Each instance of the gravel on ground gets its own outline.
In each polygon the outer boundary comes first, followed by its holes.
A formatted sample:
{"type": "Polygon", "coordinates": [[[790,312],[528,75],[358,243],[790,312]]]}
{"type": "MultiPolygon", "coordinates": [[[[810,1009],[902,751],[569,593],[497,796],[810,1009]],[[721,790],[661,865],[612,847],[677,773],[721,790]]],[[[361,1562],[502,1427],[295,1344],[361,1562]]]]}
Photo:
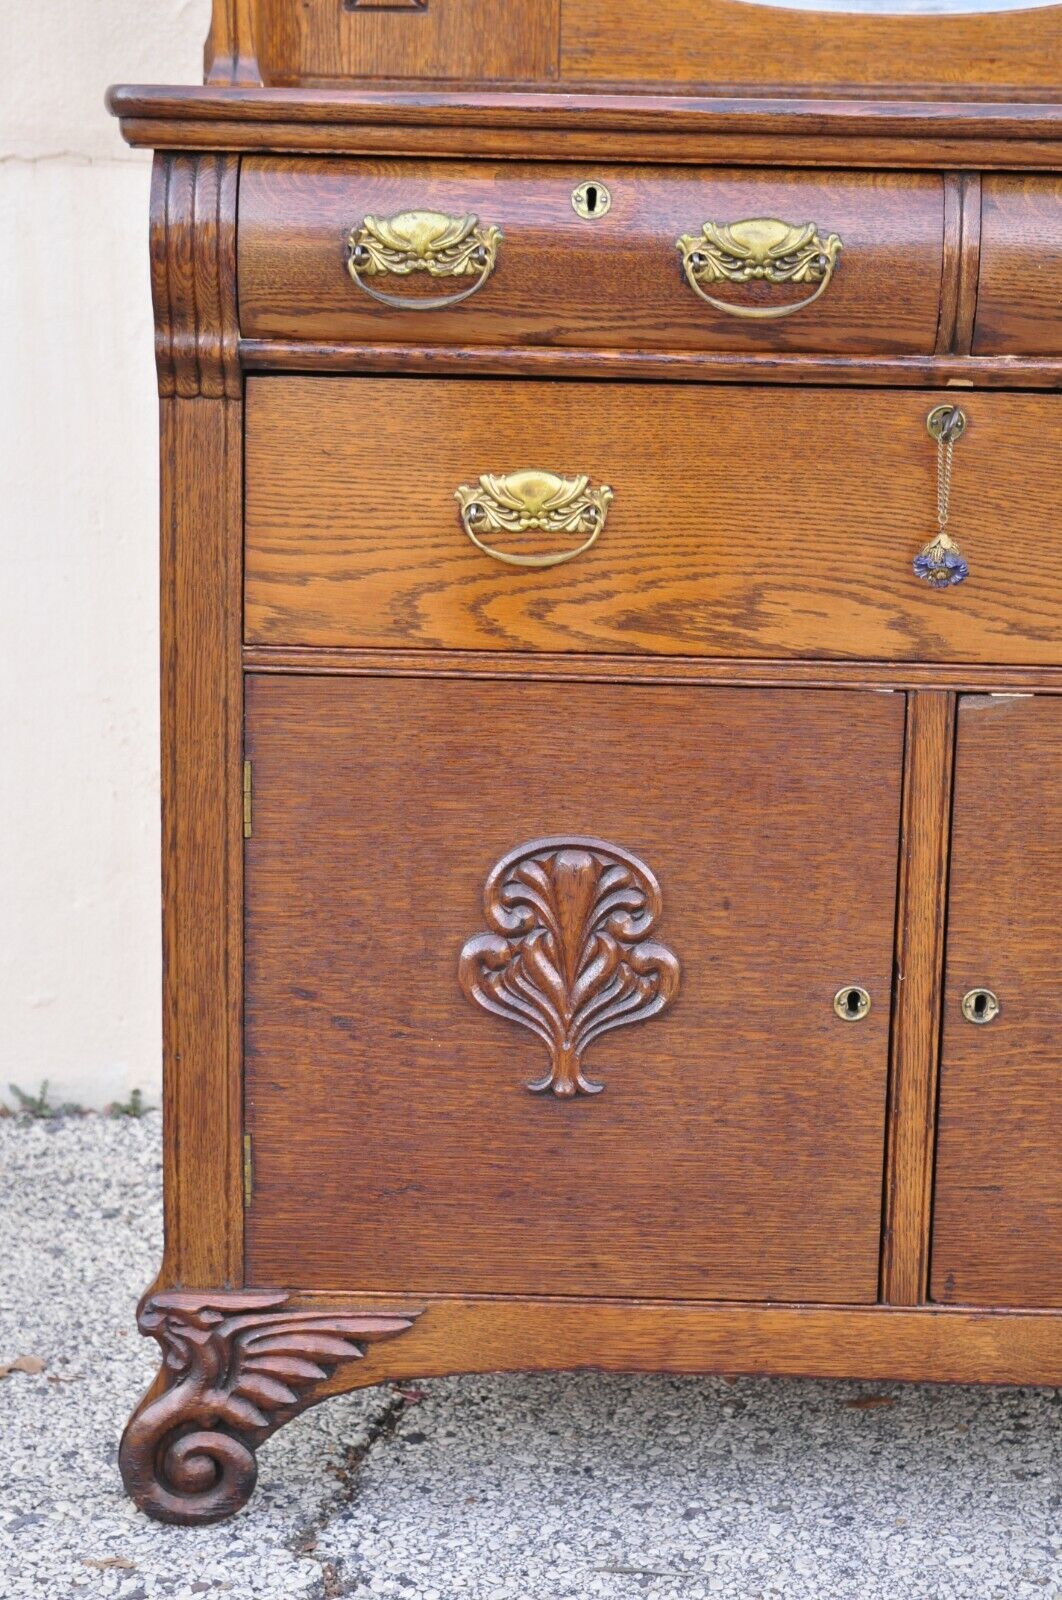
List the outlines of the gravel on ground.
{"type": "Polygon", "coordinates": [[[602,1375],[473,1376],[363,1392],[330,1401],[290,1423],[259,1451],[260,1483],[249,1508],[226,1524],[198,1530],[163,1527],[138,1514],[123,1495],[115,1461],[120,1428],[155,1371],[156,1346],[135,1333],[134,1304],[158,1266],[161,1238],[159,1118],[0,1120],[0,1369],[23,1355],[45,1362],[41,1372],[12,1371],[0,1380],[0,1600],[192,1600],[334,1600],[347,1596],[410,1600],[957,1600],[1062,1600],[1062,1393],[1048,1390],[602,1375]]]}

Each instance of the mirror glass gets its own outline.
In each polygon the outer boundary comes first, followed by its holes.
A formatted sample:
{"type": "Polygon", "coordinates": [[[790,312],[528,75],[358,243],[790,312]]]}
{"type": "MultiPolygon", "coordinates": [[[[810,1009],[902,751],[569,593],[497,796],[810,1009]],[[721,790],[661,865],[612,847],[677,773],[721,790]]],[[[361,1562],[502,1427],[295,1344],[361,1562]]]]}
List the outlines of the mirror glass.
{"type": "Polygon", "coordinates": [[[1057,5],[1059,0],[744,0],[744,3],[767,5],[795,10],[873,15],[952,15],[1029,10],[1057,5]]]}

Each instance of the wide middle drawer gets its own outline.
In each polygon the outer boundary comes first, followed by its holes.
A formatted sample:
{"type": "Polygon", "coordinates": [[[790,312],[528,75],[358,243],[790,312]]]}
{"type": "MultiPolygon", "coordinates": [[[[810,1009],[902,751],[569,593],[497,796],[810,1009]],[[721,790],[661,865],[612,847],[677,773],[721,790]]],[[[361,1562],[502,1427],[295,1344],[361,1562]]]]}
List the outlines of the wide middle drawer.
{"type": "Polygon", "coordinates": [[[1060,505],[1058,396],[1024,395],[404,378],[257,377],[247,381],[245,634],[255,644],[686,654],[705,657],[816,657],[1035,664],[1062,663],[1062,565],[1056,560],[1060,505]],[[970,567],[965,583],[937,591],[915,575],[911,561],[936,532],[937,454],[925,424],[932,407],[959,400],[967,428],[953,451],[950,529],[970,567]],[[540,528],[503,524],[532,521],[528,474],[560,483],[540,528]],[[551,567],[514,565],[496,557],[561,555],[590,544],[572,559],[551,567]],[[588,502],[603,519],[599,530],[575,512],[588,502]]]}

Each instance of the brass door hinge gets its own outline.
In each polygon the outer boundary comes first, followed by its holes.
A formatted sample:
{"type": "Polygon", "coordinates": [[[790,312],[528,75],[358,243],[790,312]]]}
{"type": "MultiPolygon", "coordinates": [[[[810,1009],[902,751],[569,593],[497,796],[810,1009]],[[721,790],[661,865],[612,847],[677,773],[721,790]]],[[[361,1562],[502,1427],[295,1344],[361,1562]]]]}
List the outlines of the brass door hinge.
{"type": "Polygon", "coordinates": [[[246,840],[252,836],[252,816],[253,804],[252,781],[252,768],[250,760],[244,760],[243,767],[243,836],[246,840]]]}
{"type": "Polygon", "coordinates": [[[253,1191],[253,1171],[251,1135],[243,1134],[243,1196],[245,1210],[250,1208],[253,1191]]]}

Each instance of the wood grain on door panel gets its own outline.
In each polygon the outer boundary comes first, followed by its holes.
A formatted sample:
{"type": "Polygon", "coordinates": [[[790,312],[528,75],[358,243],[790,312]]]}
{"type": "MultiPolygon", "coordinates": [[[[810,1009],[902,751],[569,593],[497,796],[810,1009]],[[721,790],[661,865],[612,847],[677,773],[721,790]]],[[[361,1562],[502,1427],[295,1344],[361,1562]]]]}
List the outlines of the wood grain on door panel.
{"type": "Polygon", "coordinates": [[[255,829],[247,848],[246,1097],[255,1155],[255,1198],[246,1220],[250,1280],[317,1289],[436,1290],[866,1302],[876,1298],[904,702],[902,695],[276,677],[249,678],[247,746],[255,773],[255,829]],[[525,840],[564,833],[597,835],[635,854],[659,880],[664,906],[655,934],[681,962],[681,988],[665,1012],[592,1042],[583,1065],[605,1092],[565,1101],[524,1087],[549,1068],[547,1048],[525,1029],[470,1005],[457,982],[461,946],[483,928],[483,886],[494,864],[525,840]],[[855,1024],[834,1015],[834,992],[857,982],[873,994],[871,1015],[855,1024]]]}
{"type": "Polygon", "coordinates": [[[741,657],[817,657],[1038,664],[1062,662],[1062,565],[1051,558],[1050,543],[1062,521],[1062,476],[1057,469],[1062,408],[1056,396],[962,395],[970,426],[955,450],[950,526],[972,569],[964,585],[937,592],[913,575],[911,561],[936,530],[936,452],[924,422],[942,393],[411,379],[252,378],[247,385],[246,630],[251,643],[678,654],[741,657]],[[515,569],[480,553],[464,534],[454,493],[459,485],[528,467],[589,476],[615,490],[606,526],[592,551],[548,571],[515,569]]]}
{"type": "Polygon", "coordinates": [[[931,83],[970,91],[971,85],[1039,86],[1053,97],[1057,75],[1052,66],[1062,50],[1062,6],[958,15],[914,14],[872,15],[853,8],[848,12],[752,5],[731,0],[564,0],[561,46],[561,75],[566,80],[626,81],[721,85],[758,91],[765,84],[799,90],[812,86],[910,86],[921,92],[931,83]]]}
{"type": "Polygon", "coordinates": [[[992,1305],[1062,1306],[1062,973],[1059,961],[1059,931],[1062,926],[1062,704],[1047,698],[974,696],[959,703],[938,1150],[932,1254],[932,1293],[938,1301],[992,1305]],[[963,1019],[962,995],[979,986],[994,991],[1002,1008],[995,1020],[981,1026],[963,1019]]]}
{"type": "MultiPolygon", "coordinates": [[[[893,354],[933,352],[938,327],[944,228],[942,180],[936,175],[592,166],[435,161],[393,162],[251,157],[242,169],[240,204],[240,309],[245,337],[364,342],[571,345],[616,348],[893,354]],[[683,278],[676,240],[712,221],[721,225],[759,216],[815,225],[823,239],[836,232],[844,246],[831,282],[815,304],[780,320],[752,321],[712,309],[699,300],[683,278]],[[428,209],[500,227],[504,235],[490,280],[472,298],[449,310],[417,311],[417,294],[445,294],[445,279],[372,280],[410,302],[402,311],[380,305],[352,282],[344,263],[343,240],[368,215],[385,218],[410,209],[428,209]],[[573,188],[585,177],[608,187],[612,206],[603,216],[583,220],[572,207],[573,188]]],[[[806,300],[815,286],[755,283],[715,286],[710,293],[736,306],[774,306],[806,300]]]]}
{"type": "Polygon", "coordinates": [[[481,82],[502,79],[552,80],[558,74],[559,0],[506,0],[500,9],[497,0],[407,0],[381,4],[379,0],[301,0],[297,6],[285,0],[283,5],[271,5],[259,48],[264,79],[271,84],[327,84],[343,78],[383,78],[476,79],[481,82]]]}

